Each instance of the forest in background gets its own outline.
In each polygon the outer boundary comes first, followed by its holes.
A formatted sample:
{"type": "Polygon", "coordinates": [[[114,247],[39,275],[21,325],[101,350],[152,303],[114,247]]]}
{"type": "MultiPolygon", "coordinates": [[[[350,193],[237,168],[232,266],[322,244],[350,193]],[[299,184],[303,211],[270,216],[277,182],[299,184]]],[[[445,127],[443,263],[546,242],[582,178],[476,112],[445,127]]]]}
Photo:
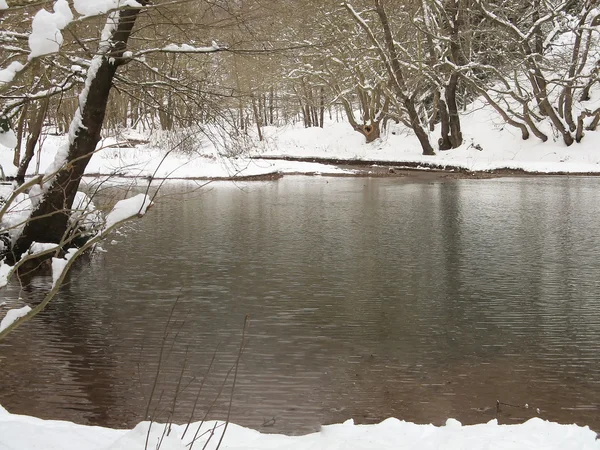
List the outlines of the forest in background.
{"type": "MultiPolygon", "coordinates": [[[[219,124],[232,134],[255,130],[261,138],[261,127],[302,121],[306,127],[322,126],[326,117],[346,121],[369,142],[377,139],[390,120],[412,129],[425,154],[458,147],[463,143],[460,112],[472,99],[483,96],[509,126],[517,128],[525,139],[547,140],[553,133],[569,145],[582,140],[585,130],[594,130],[600,120],[600,110],[585,107],[592,87],[598,79],[597,27],[600,15],[595,1],[565,0],[499,1],[475,0],[362,1],[348,2],[303,0],[184,1],[161,0],[148,5],[139,15],[116,75],[107,108],[105,128],[114,131],[125,128],[170,130],[219,124]],[[215,52],[199,53],[193,49],[214,45],[215,52]],[[427,134],[435,129],[437,142],[427,134]]],[[[105,17],[93,16],[69,23],[62,34],[64,41],[58,53],[31,59],[16,81],[0,87],[4,127],[12,126],[25,149],[34,149],[42,128],[66,134],[78,104],[77,98],[98,45],[105,17]]],[[[10,9],[3,11],[0,38],[2,68],[28,55],[28,34],[33,16],[40,10],[40,2],[9,2],[10,9]]],[[[17,147],[14,164],[26,165],[31,151],[17,147]]],[[[50,11],[53,2],[41,2],[50,11]]]]}

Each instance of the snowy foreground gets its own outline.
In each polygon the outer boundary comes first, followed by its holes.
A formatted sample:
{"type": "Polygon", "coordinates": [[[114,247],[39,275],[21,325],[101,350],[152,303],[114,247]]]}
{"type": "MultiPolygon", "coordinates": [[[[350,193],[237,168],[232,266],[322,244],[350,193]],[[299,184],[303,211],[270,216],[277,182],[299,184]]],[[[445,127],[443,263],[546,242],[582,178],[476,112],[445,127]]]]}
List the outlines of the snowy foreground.
{"type": "MultiPolygon", "coordinates": [[[[408,449],[422,450],[437,449],[453,450],[463,449],[474,450],[478,449],[511,450],[523,449],[590,450],[600,449],[600,440],[596,440],[596,433],[587,428],[574,425],[561,425],[534,418],[521,425],[498,425],[495,420],[483,425],[465,426],[450,418],[444,427],[436,427],[432,425],[418,425],[393,419],[388,419],[377,425],[356,425],[350,420],[342,424],[325,426],[319,432],[303,436],[292,437],[281,435],[265,434],[235,425],[229,424],[220,448],[241,450],[310,449],[344,450],[359,449],[363,450],[408,449]]],[[[32,417],[11,414],[0,407],[0,450],[26,450],[30,449],[61,450],[140,450],[145,448],[149,422],[140,423],[134,430],[115,430],[98,427],[89,427],[61,421],[46,421],[32,417]]],[[[161,450],[186,450],[196,434],[198,438],[192,448],[202,449],[214,428],[214,434],[206,448],[215,449],[221,437],[223,423],[206,422],[198,432],[198,424],[191,425],[182,441],[181,436],[185,430],[186,426],[173,426],[170,435],[164,435],[164,426],[156,424],[152,426],[147,448],[156,449],[159,441],[161,450]]]]}

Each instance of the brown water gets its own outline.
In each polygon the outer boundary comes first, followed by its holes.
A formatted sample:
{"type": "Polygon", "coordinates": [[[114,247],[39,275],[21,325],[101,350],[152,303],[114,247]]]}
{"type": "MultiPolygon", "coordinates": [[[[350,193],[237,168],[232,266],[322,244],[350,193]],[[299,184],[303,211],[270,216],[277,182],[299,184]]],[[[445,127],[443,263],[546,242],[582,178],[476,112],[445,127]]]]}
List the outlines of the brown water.
{"type": "MultiPolygon", "coordinates": [[[[322,425],[351,418],[361,423],[374,423],[391,416],[410,421],[441,424],[449,416],[470,424],[496,418],[509,424],[537,415],[555,421],[586,424],[600,431],[600,248],[598,244],[600,208],[600,178],[554,178],[470,180],[411,184],[398,179],[333,179],[300,177],[246,185],[214,184],[198,192],[183,195],[170,188],[147,217],[129,226],[107,249],[79,266],[50,309],[0,343],[0,404],[13,412],[108,426],[131,426],[143,418],[150,397],[152,416],[164,420],[172,410],[176,422],[187,422],[213,354],[216,358],[200,394],[194,419],[202,419],[236,360],[245,316],[251,316],[246,344],[238,369],[231,415],[232,421],[268,432],[305,433],[322,425]],[[496,400],[527,409],[504,405],[496,412],[496,400]]],[[[208,417],[226,417],[233,372],[208,417]]],[[[38,277],[20,293],[29,302],[39,298],[49,279],[38,277]]],[[[8,291],[9,302],[20,294],[16,285],[8,291]]]]}

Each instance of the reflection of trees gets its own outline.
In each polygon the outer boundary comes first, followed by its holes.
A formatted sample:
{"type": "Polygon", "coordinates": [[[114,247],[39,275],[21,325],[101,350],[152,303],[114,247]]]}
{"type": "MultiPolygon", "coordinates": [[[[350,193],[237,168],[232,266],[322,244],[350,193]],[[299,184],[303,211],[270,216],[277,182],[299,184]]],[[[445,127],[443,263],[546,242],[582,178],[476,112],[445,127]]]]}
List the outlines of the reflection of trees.
{"type": "MultiPolygon", "coordinates": [[[[111,351],[109,327],[99,310],[105,307],[97,298],[90,299],[81,290],[81,284],[77,281],[79,272],[88,270],[83,265],[85,258],[81,258],[51,307],[39,315],[39,319],[15,333],[10,339],[2,352],[10,363],[2,365],[0,376],[2,391],[9,390],[22,399],[16,403],[22,413],[47,415],[59,409],[63,418],[81,422],[85,418],[86,423],[106,425],[121,425],[123,421],[109,415],[119,401],[114,388],[115,364],[111,351]]],[[[29,304],[35,304],[43,298],[51,277],[29,277],[22,286],[21,294],[29,304]]],[[[0,392],[0,398],[4,398],[5,392],[0,392]]],[[[10,408],[10,400],[4,405],[10,408]]]]}

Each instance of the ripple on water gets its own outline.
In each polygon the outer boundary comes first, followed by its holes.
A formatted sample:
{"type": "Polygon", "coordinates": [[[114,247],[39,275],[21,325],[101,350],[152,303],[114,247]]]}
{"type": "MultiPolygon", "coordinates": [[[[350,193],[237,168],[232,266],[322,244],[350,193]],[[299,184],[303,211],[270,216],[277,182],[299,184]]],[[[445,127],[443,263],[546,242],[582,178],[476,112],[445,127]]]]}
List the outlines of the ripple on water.
{"type": "MultiPolygon", "coordinates": [[[[600,212],[600,180],[595,178],[525,178],[409,184],[397,179],[326,179],[287,178],[274,183],[252,183],[240,189],[218,184],[201,195],[170,195],[108,251],[79,267],[50,309],[0,345],[0,403],[14,412],[113,426],[129,426],[142,419],[153,385],[156,392],[149,411],[159,418],[167,415],[178,385],[175,420],[188,420],[213,355],[215,360],[200,392],[195,418],[202,418],[220,390],[224,392],[209,412],[212,418],[226,416],[232,375],[225,381],[238,356],[244,316],[251,316],[247,339],[237,376],[232,418],[236,423],[274,432],[300,433],[352,417],[359,423],[373,423],[389,416],[419,422],[443,423],[448,416],[468,424],[496,418],[496,399],[504,403],[498,416],[503,423],[525,420],[539,408],[543,418],[600,427],[600,279],[600,252],[594,231],[600,212]],[[510,407],[527,403],[532,409],[510,407]]],[[[9,298],[39,299],[47,279],[38,279],[21,293],[15,285],[8,290],[9,298]]]]}

